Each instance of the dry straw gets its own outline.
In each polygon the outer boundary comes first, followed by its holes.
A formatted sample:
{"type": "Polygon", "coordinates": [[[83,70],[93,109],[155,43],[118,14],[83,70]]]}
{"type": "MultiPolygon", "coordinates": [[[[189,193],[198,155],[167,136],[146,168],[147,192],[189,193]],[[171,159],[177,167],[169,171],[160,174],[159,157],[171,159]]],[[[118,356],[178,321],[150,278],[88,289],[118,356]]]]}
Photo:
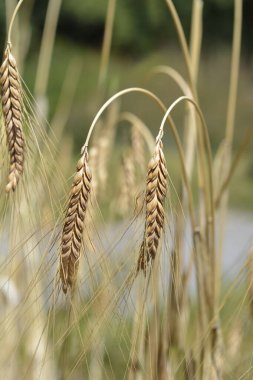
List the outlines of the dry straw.
{"type": "Polygon", "coordinates": [[[77,164],[77,170],[73,181],[63,229],[61,246],[60,261],[60,276],[62,283],[63,292],[66,293],[69,287],[72,291],[76,280],[79,262],[81,245],[82,245],[83,235],[87,205],[91,188],[91,173],[88,164],[88,155],[86,147],[82,152],[82,156],[77,164]]]}
{"type": "Polygon", "coordinates": [[[11,45],[7,43],[7,47],[4,56],[4,60],[2,64],[0,72],[1,94],[1,100],[5,126],[7,137],[8,147],[10,158],[10,164],[8,182],[6,189],[7,192],[14,191],[20,178],[22,175],[24,167],[24,141],[22,125],[22,108],[21,85],[16,63],[15,59],[11,52],[11,45]]]}
{"type": "Polygon", "coordinates": [[[155,152],[148,165],[148,171],[146,189],[146,216],[144,236],[140,251],[137,268],[137,273],[142,269],[146,275],[147,266],[150,261],[155,259],[157,252],[162,231],[164,227],[164,204],[167,187],[167,172],[166,165],[161,138],[159,137],[156,143],[155,152]]]}

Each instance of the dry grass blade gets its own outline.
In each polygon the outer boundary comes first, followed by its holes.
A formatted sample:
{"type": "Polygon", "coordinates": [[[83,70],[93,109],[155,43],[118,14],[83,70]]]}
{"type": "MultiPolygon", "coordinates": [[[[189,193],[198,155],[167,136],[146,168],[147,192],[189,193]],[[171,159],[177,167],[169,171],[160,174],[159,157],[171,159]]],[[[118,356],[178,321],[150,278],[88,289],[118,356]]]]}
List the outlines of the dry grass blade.
{"type": "Polygon", "coordinates": [[[22,112],[21,85],[15,59],[11,52],[10,46],[8,45],[5,52],[4,58],[4,62],[2,63],[0,76],[1,88],[1,100],[5,126],[7,137],[9,154],[10,156],[10,164],[8,182],[6,189],[7,192],[14,191],[20,178],[22,175],[24,167],[24,139],[22,125],[22,112]]]}
{"type": "Polygon", "coordinates": [[[144,236],[140,251],[137,268],[137,273],[142,270],[146,273],[147,266],[150,260],[154,260],[157,252],[161,235],[164,225],[164,204],[167,187],[167,171],[165,158],[163,152],[162,140],[159,138],[156,143],[155,152],[149,163],[148,168],[146,191],[146,216],[144,236]]]}
{"type": "Polygon", "coordinates": [[[66,213],[62,236],[60,259],[60,276],[62,283],[63,292],[66,293],[69,287],[72,291],[76,280],[80,255],[84,226],[88,200],[91,188],[91,173],[88,164],[88,154],[86,148],[77,164],[77,170],[73,182],[68,205],[66,213]]]}

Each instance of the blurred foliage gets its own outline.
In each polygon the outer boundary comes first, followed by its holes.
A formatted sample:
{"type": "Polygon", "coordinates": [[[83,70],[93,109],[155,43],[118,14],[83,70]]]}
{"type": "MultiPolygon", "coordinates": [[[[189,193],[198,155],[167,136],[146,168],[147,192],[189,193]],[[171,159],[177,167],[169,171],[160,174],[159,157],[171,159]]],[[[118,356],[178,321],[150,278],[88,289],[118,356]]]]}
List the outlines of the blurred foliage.
{"type": "MultiPolygon", "coordinates": [[[[165,0],[117,0],[117,10],[115,22],[114,37],[113,41],[115,46],[122,49],[129,49],[134,52],[142,52],[154,46],[161,45],[169,39],[173,40],[176,36],[173,23],[166,4],[165,0]]],[[[204,38],[211,40],[226,39],[231,38],[232,30],[234,0],[209,0],[204,2],[204,38]]],[[[77,21],[76,25],[69,26],[69,32],[79,26],[81,31],[83,27],[91,25],[93,30],[96,24],[98,29],[102,28],[106,12],[107,0],[101,0],[97,3],[92,0],[76,0],[72,1],[64,0],[63,3],[62,14],[65,26],[69,18],[77,21]]],[[[177,9],[187,35],[189,35],[191,14],[192,1],[176,0],[174,3],[177,9]]],[[[244,0],[245,19],[244,26],[245,35],[252,34],[251,21],[249,17],[247,21],[247,14],[253,14],[252,0],[244,0]]],[[[82,36],[84,40],[89,40],[89,28],[86,28],[87,33],[82,36]]]]}
{"type": "MultiPolygon", "coordinates": [[[[165,0],[117,0],[116,14],[113,41],[114,47],[121,50],[140,53],[146,51],[151,48],[163,45],[165,41],[176,39],[176,34],[174,28],[165,0]]],[[[91,0],[63,0],[58,32],[66,37],[81,43],[90,44],[94,46],[100,46],[104,27],[104,23],[108,0],[101,0],[97,2],[91,0]]],[[[227,40],[231,38],[232,30],[234,0],[206,0],[204,3],[204,39],[213,40],[227,40]]],[[[43,26],[48,0],[34,1],[33,24],[34,31],[41,33],[43,26]]],[[[177,9],[187,35],[189,35],[190,26],[192,1],[176,0],[174,3],[177,9]]],[[[251,26],[251,16],[253,13],[253,4],[252,0],[244,0],[244,33],[249,47],[253,37],[253,32],[251,26]]],[[[0,42],[2,46],[4,37],[5,19],[5,11],[4,7],[5,1],[0,1],[0,42]]],[[[27,3],[34,0],[26,0],[27,3]]],[[[25,9],[25,1],[23,7],[25,9]]]]}

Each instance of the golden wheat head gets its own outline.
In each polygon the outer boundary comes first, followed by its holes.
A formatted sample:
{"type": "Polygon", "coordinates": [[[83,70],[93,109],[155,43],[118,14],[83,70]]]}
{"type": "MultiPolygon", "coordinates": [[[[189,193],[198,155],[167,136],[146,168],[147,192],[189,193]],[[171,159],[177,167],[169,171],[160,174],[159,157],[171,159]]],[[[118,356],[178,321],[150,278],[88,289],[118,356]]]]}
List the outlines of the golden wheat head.
{"type": "Polygon", "coordinates": [[[147,266],[150,261],[155,259],[157,252],[162,231],[164,227],[164,205],[167,187],[167,173],[165,157],[164,157],[161,139],[159,138],[156,143],[155,152],[148,165],[148,172],[146,186],[146,196],[145,200],[146,204],[146,217],[144,235],[140,251],[137,268],[137,273],[142,269],[146,275],[147,266]]]}
{"type": "Polygon", "coordinates": [[[21,103],[22,105],[21,92],[21,85],[15,59],[11,52],[10,46],[8,44],[4,56],[4,60],[1,67],[0,72],[1,96],[1,101],[6,132],[10,159],[10,164],[8,182],[6,189],[7,192],[14,191],[20,178],[22,175],[24,167],[24,141],[22,125],[22,110],[21,103]]]}
{"type": "Polygon", "coordinates": [[[144,140],[139,130],[136,126],[137,125],[133,125],[131,129],[131,138],[133,150],[133,155],[138,166],[140,172],[143,173],[145,170],[145,153],[144,140]]]}
{"type": "Polygon", "coordinates": [[[83,233],[85,222],[85,218],[91,186],[91,173],[88,164],[88,154],[86,148],[77,164],[77,170],[73,181],[65,218],[62,235],[60,259],[60,276],[62,283],[63,292],[66,293],[69,287],[72,290],[76,280],[79,262],[81,246],[83,238],[83,233]]]}

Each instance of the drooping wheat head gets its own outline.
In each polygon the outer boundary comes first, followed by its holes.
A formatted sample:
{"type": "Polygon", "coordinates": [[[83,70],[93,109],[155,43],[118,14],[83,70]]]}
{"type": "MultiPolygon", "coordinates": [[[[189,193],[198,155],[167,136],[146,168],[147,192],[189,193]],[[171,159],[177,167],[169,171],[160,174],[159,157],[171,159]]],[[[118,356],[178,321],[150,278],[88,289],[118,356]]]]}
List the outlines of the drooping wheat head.
{"type": "Polygon", "coordinates": [[[77,277],[81,246],[83,239],[83,234],[85,223],[85,218],[91,187],[91,172],[88,165],[88,156],[87,149],[85,148],[80,159],[77,164],[77,170],[72,185],[63,228],[61,245],[60,260],[60,275],[63,291],[66,295],[68,288],[72,291],[77,277]]]}
{"type": "Polygon", "coordinates": [[[10,160],[10,164],[8,182],[6,187],[6,191],[9,192],[16,189],[19,180],[22,175],[24,168],[24,140],[22,122],[22,111],[21,84],[15,59],[11,52],[11,48],[8,43],[4,56],[4,60],[0,70],[1,96],[1,101],[4,121],[7,138],[10,160]]]}
{"type": "Polygon", "coordinates": [[[167,172],[166,165],[161,138],[159,137],[157,140],[154,154],[148,165],[148,172],[146,186],[146,217],[144,235],[140,251],[137,267],[137,273],[142,269],[145,275],[149,262],[154,260],[157,253],[162,231],[164,227],[164,205],[167,187],[167,172]]]}

